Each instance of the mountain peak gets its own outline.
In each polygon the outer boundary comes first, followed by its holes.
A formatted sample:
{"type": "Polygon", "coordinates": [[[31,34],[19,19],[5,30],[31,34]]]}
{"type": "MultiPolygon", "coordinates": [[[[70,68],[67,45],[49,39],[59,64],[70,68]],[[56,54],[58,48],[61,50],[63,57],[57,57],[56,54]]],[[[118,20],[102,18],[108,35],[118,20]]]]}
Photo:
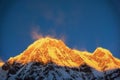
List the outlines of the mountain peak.
{"type": "Polygon", "coordinates": [[[48,37],[44,37],[46,38],[41,38],[37,40],[32,44],[24,51],[19,55],[15,57],[12,57],[7,61],[11,64],[15,63],[13,62],[18,62],[24,64],[32,62],[40,62],[46,64],[50,62],[52,62],[60,66],[74,67],[78,67],[82,65],[82,64],[86,64],[96,69],[101,71],[102,70],[106,70],[116,68],[120,68],[120,60],[116,58],[113,57],[111,52],[109,50],[99,47],[92,53],[94,54],[91,54],[88,52],[81,51],[73,49],[71,49],[65,45],[63,41],[48,37]]]}
{"type": "Polygon", "coordinates": [[[55,39],[48,37],[44,38],[42,38],[37,40],[27,48],[24,52],[19,55],[15,57],[11,57],[8,61],[11,65],[14,62],[18,62],[24,64],[31,62],[41,62],[45,64],[49,62],[54,62],[56,64],[63,66],[70,66],[68,67],[75,66],[79,66],[82,62],[83,61],[82,58],[79,57],[78,54],[74,54],[73,50],[67,47],[63,42],[63,41],[55,39]],[[76,61],[77,60],[79,61],[76,61]]]}
{"type": "Polygon", "coordinates": [[[120,60],[114,57],[110,51],[101,47],[99,47],[92,53],[85,51],[81,51],[67,47],[62,40],[58,40],[53,38],[47,37],[43,38],[41,38],[37,40],[29,46],[28,47],[27,49],[20,54],[14,57],[11,57],[5,64],[1,61],[0,60],[0,65],[3,64],[0,67],[0,80],[96,80],[120,80],[120,60]]]}
{"type": "Polygon", "coordinates": [[[106,58],[112,57],[112,53],[108,50],[101,47],[99,47],[93,52],[93,56],[103,58],[103,57],[106,58]]]}
{"type": "Polygon", "coordinates": [[[98,67],[99,67],[100,70],[110,70],[111,69],[120,68],[120,60],[116,59],[118,58],[113,57],[112,53],[108,50],[101,47],[98,47],[93,53],[92,59],[96,62],[98,67]]]}

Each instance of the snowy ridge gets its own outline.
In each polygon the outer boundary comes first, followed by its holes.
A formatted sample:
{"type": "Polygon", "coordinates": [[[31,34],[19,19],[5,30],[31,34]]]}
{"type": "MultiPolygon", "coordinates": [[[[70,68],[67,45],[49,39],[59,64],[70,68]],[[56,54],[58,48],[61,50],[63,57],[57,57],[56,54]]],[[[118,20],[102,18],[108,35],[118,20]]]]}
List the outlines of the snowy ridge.
{"type": "Polygon", "coordinates": [[[3,75],[6,77],[2,78],[2,74],[0,74],[0,79],[1,80],[120,80],[120,60],[114,57],[113,56],[111,52],[109,50],[99,47],[92,53],[85,51],[81,51],[73,49],[70,48],[65,45],[63,41],[55,39],[48,37],[44,38],[42,38],[37,40],[32,44],[24,51],[20,54],[14,57],[12,57],[4,64],[0,70],[0,73],[2,72],[6,73],[3,75]]]}
{"type": "Polygon", "coordinates": [[[23,64],[29,63],[32,62],[41,62],[45,64],[50,63],[48,62],[52,62],[60,66],[77,67],[79,67],[81,65],[86,64],[96,69],[97,70],[101,71],[113,69],[118,68],[120,68],[120,60],[113,57],[111,52],[109,50],[99,47],[93,52],[93,54],[86,51],[81,51],[73,49],[71,49],[65,45],[63,41],[47,37],[45,38],[43,38],[36,41],[32,44],[24,51],[19,55],[15,57],[12,57],[7,61],[11,64],[15,62],[17,62],[23,64]]]}

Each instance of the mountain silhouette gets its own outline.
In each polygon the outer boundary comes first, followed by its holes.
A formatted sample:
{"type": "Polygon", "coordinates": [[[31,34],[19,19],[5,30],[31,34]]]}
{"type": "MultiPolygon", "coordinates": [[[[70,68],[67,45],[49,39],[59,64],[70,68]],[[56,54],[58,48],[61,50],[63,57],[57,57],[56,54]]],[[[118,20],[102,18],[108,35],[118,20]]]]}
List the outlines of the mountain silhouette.
{"type": "Polygon", "coordinates": [[[120,78],[120,60],[114,57],[110,51],[101,47],[99,47],[92,53],[85,51],[81,51],[67,47],[62,40],[60,40],[48,37],[47,37],[36,40],[33,44],[32,44],[25,50],[17,56],[9,58],[7,62],[2,66],[2,70],[5,71],[6,71],[6,75],[5,79],[10,80],[114,80],[119,80],[120,78]]]}

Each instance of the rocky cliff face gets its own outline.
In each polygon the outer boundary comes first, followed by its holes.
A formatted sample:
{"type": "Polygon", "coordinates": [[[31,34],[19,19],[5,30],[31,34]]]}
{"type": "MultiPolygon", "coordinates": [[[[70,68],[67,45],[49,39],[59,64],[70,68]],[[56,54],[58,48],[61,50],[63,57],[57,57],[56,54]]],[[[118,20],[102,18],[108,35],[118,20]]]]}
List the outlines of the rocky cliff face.
{"type": "MultiPolygon", "coordinates": [[[[36,41],[32,44],[24,51],[19,55],[15,57],[12,57],[3,65],[1,70],[0,71],[5,71],[5,78],[7,78],[2,80],[119,80],[120,80],[120,60],[112,56],[112,54],[109,50],[101,48],[102,47],[97,48],[93,53],[90,53],[86,51],[80,51],[73,49],[71,49],[65,45],[63,41],[47,37],[45,38],[43,38],[36,41]]],[[[0,79],[1,80],[3,79],[0,79]]]]}

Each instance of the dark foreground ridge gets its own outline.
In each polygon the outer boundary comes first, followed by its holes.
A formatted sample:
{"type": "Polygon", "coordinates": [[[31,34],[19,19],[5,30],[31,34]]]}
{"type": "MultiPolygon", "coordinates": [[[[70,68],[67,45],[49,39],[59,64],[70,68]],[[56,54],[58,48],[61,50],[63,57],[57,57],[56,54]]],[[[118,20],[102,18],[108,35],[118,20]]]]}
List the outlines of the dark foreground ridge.
{"type": "Polygon", "coordinates": [[[4,80],[120,80],[120,69],[116,69],[100,72],[102,71],[98,71],[92,68],[85,64],[80,66],[81,67],[67,67],[59,66],[51,62],[52,63],[45,64],[37,62],[33,62],[23,65],[19,63],[14,62],[11,66],[9,63],[5,63],[2,67],[3,70],[7,70],[7,72],[6,79],[4,80]]]}

